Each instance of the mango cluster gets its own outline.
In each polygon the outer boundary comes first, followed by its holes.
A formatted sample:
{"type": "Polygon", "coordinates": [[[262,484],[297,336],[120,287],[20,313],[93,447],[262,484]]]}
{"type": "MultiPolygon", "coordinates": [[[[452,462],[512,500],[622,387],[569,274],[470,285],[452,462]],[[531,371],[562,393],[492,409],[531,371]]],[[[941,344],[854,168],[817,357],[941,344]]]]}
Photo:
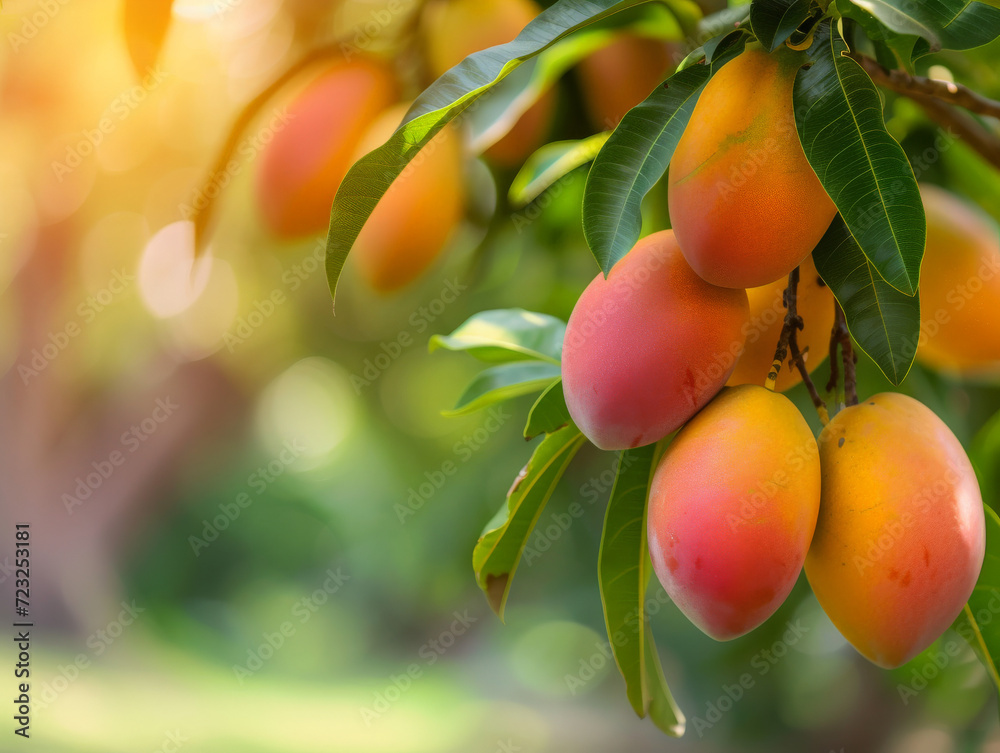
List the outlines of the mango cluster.
{"type": "MultiPolygon", "coordinates": [[[[801,61],[791,49],[770,54],[752,45],[713,76],[697,103],[669,168],[669,203],[673,228],[644,237],[606,276],[598,275],[580,296],[566,327],[562,372],[566,403],[573,420],[595,445],[611,451],[649,445],[677,432],[660,457],[651,481],[647,514],[648,547],[655,572],[668,595],[696,626],[719,641],[735,638],[762,624],[785,601],[803,568],[820,604],[844,636],[867,658],[883,667],[898,667],[931,644],[956,619],[976,583],[985,555],[985,520],[978,482],[963,448],[947,426],[925,406],[902,394],[884,393],[838,412],[816,439],[806,420],[782,392],[801,380],[797,373],[780,374],[775,390],[764,388],[786,313],[782,296],[790,272],[799,266],[798,311],[805,323],[798,342],[818,355],[806,364],[814,370],[827,350],[835,303],[809,256],[837,211],[802,153],[792,114],[792,83],[801,61]]],[[[967,272],[979,266],[985,236],[965,249],[967,272]]],[[[933,231],[924,270],[938,263],[933,231]]],[[[944,199],[928,188],[929,210],[944,199]]],[[[976,317],[978,308],[970,303],[964,316],[976,317]]]]}

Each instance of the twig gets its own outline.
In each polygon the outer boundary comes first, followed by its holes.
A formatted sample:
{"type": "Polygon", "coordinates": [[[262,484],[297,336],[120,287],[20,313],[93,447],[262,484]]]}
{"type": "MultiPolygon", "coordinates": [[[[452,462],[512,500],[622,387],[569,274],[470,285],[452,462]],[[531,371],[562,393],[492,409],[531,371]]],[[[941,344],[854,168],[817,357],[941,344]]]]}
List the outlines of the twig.
{"type": "MultiPolygon", "coordinates": [[[[238,146],[243,132],[269,100],[289,82],[315,63],[342,55],[341,41],[335,43],[316,48],[310,51],[280,74],[266,87],[244,106],[231,127],[227,137],[204,181],[202,195],[208,196],[210,188],[217,175],[224,171],[232,155],[238,146]]],[[[195,226],[196,253],[200,253],[217,201],[210,197],[201,210],[196,210],[193,219],[195,226]]]]}
{"type": "Polygon", "coordinates": [[[790,361],[797,367],[821,420],[824,425],[829,421],[827,406],[819,394],[811,378],[802,353],[799,348],[796,335],[804,326],[803,318],[797,314],[797,289],[801,271],[796,267],[789,275],[788,286],[784,292],[783,299],[787,311],[775,354],[775,358],[765,384],[766,389],[774,390],[778,373],[788,354],[791,353],[790,361]]]}
{"type": "Polygon", "coordinates": [[[844,312],[839,303],[835,300],[835,322],[831,335],[831,373],[836,366],[836,348],[839,344],[844,371],[844,387],[845,405],[850,406],[858,404],[856,369],[857,357],[854,351],[844,312]]]}
{"type": "Polygon", "coordinates": [[[905,71],[888,69],[872,58],[854,52],[849,56],[860,64],[875,83],[911,99],[919,105],[932,120],[945,127],[953,130],[987,161],[1000,169],[1000,138],[967,113],[956,109],[953,105],[981,115],[1000,118],[1000,102],[985,97],[963,85],[909,74],[905,71]]]}

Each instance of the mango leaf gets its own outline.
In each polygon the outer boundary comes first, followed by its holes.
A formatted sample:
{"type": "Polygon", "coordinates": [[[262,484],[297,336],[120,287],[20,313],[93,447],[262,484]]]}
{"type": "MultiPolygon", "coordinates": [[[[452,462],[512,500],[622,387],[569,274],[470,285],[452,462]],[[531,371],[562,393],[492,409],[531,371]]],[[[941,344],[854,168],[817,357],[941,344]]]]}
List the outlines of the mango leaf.
{"type": "Polygon", "coordinates": [[[447,416],[464,415],[503,401],[542,390],[550,386],[553,381],[560,378],[560,366],[542,361],[521,361],[504,364],[487,369],[476,376],[465,390],[454,409],[442,413],[447,416]]]}
{"type": "Polygon", "coordinates": [[[684,732],[685,718],[674,702],[663,678],[645,611],[646,593],[651,571],[646,538],[646,515],[649,487],[664,443],[621,452],[616,477],[606,512],[598,562],[599,584],[610,646],[619,669],[625,681],[628,699],[639,718],[649,714],[658,727],[669,734],[680,736],[684,732]]]}
{"type": "Polygon", "coordinates": [[[583,222],[585,237],[603,273],[607,276],[615,264],[625,256],[638,240],[642,225],[641,206],[644,198],[665,172],[703,88],[714,72],[742,51],[747,35],[738,34],[710,65],[693,65],[672,75],[644,101],[626,113],[598,155],[588,176],[583,205],[583,222]]]}
{"type": "Polygon", "coordinates": [[[561,378],[551,384],[539,397],[531,409],[529,413],[524,432],[525,439],[529,440],[541,434],[552,434],[572,422],[564,398],[562,382],[561,378]]]}
{"type": "MultiPolygon", "coordinates": [[[[931,29],[940,40],[942,49],[963,50],[984,45],[1000,36],[1000,9],[995,2],[978,2],[967,0],[922,0],[918,3],[907,0],[894,0],[894,2],[910,7],[923,23],[931,29]]],[[[915,47],[913,56],[918,57],[934,51],[933,45],[924,40],[920,40],[915,47]]]]}
{"type": "Polygon", "coordinates": [[[877,272],[866,258],[839,214],[813,252],[813,258],[820,275],[843,308],[850,333],[861,349],[872,358],[893,385],[899,385],[911,367],[917,346],[920,323],[919,297],[905,295],[888,284],[877,272]]]}
{"type": "Polygon", "coordinates": [[[333,202],[326,246],[326,272],[333,298],[347,257],[366,220],[388,188],[420,150],[433,139],[448,122],[466,114],[493,87],[524,63],[574,32],[623,10],[639,5],[648,0],[558,0],[529,23],[513,41],[474,53],[442,76],[418,97],[408,113],[404,122],[383,145],[358,160],[344,178],[333,202]]]}
{"type": "MultiPolygon", "coordinates": [[[[941,41],[934,29],[927,23],[923,9],[912,0],[850,0],[853,5],[865,11],[890,30],[899,34],[917,36],[926,39],[931,49],[936,50],[941,48],[941,41]]],[[[865,24],[867,30],[869,24],[865,24]]]]}
{"type": "Polygon", "coordinates": [[[849,49],[840,36],[826,25],[818,31],[810,53],[812,65],[799,71],[795,80],[793,98],[797,129],[806,157],[833,201],[864,254],[881,277],[893,287],[909,295],[916,293],[926,234],[926,221],[918,187],[912,169],[901,147],[885,129],[880,96],[871,80],[858,63],[843,54],[849,49]]]}
{"type": "Polygon", "coordinates": [[[1000,674],[997,667],[1000,662],[1000,622],[997,618],[1000,613],[1000,520],[992,508],[987,505],[984,509],[986,520],[986,552],[983,567],[970,598],[952,627],[971,645],[995,685],[1000,686],[1000,674]]]}
{"type": "Polygon", "coordinates": [[[970,445],[969,456],[976,470],[985,503],[995,510],[1000,502],[1000,412],[997,412],[978,432],[970,445]]]}
{"type": "Polygon", "coordinates": [[[583,139],[553,142],[543,146],[531,155],[511,183],[508,195],[512,207],[518,209],[528,204],[570,172],[593,160],[609,137],[611,132],[605,131],[583,139]]]}
{"type": "Polygon", "coordinates": [[[812,0],[753,0],[750,5],[750,23],[757,40],[769,51],[773,51],[787,40],[803,21],[809,17],[812,0]]]}
{"type": "Polygon", "coordinates": [[[701,44],[710,39],[730,32],[747,24],[750,18],[750,8],[746,5],[736,5],[706,16],[697,23],[695,41],[701,44]]]}
{"type": "Polygon", "coordinates": [[[158,58],[170,24],[173,0],[125,0],[123,12],[124,37],[129,55],[136,73],[140,76],[145,76],[154,66],[158,58]]]}
{"type": "Polygon", "coordinates": [[[450,335],[434,335],[429,342],[429,351],[433,352],[439,348],[455,351],[464,351],[484,362],[505,362],[527,360],[537,360],[560,364],[562,346],[566,324],[555,317],[514,308],[483,311],[471,317],[450,335]]]}
{"type": "Polygon", "coordinates": [[[529,462],[516,478],[505,503],[487,526],[473,551],[473,565],[477,580],[491,607],[502,621],[512,579],[527,541],[544,507],[569,463],[586,440],[575,425],[571,425],[545,437],[537,446],[529,462]]]}

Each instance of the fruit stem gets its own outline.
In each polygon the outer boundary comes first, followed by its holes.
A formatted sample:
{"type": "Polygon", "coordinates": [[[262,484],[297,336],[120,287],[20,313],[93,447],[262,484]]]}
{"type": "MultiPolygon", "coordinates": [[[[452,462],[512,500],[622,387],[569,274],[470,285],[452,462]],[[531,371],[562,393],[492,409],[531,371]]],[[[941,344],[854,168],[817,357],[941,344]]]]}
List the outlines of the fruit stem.
{"type": "Polygon", "coordinates": [[[839,380],[837,349],[839,344],[844,372],[844,405],[851,406],[858,404],[856,367],[857,356],[854,351],[844,312],[839,302],[835,300],[835,322],[831,332],[830,351],[830,359],[831,377],[826,389],[835,389],[839,380]]]}
{"type": "Polygon", "coordinates": [[[803,318],[797,314],[797,289],[800,277],[800,270],[797,266],[789,275],[788,285],[783,294],[783,300],[786,310],[786,315],[772,365],[764,386],[769,390],[774,391],[778,374],[783,363],[790,353],[790,362],[797,367],[808,390],[821,421],[825,425],[829,422],[829,416],[826,404],[820,396],[806,366],[803,352],[799,348],[797,340],[798,331],[804,328],[803,318]]]}

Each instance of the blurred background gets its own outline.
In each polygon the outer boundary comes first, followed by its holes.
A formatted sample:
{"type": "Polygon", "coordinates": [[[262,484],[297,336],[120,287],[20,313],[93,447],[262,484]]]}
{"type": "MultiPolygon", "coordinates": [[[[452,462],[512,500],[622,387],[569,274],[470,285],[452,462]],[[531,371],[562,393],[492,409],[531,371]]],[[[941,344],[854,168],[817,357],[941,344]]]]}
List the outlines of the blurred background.
{"type": "MultiPolygon", "coordinates": [[[[167,751],[258,753],[678,750],[707,751],[1000,751],[996,690],[969,648],[955,633],[900,670],[885,673],[864,661],[838,636],[802,580],[787,603],[765,626],[732,643],[716,644],[687,622],[653,583],[651,612],[668,682],[689,721],[686,737],[675,741],[633,715],[607,647],[595,569],[604,507],[613,479],[613,455],[585,449],[545,510],[512,590],[504,625],[489,611],[469,562],[474,543],[530,453],[521,435],[528,398],[489,413],[443,418],[479,367],[466,355],[426,352],[427,341],[481,310],[517,306],[565,318],[596,269],[579,225],[586,169],[574,170],[524,207],[507,196],[516,169],[498,154],[463,159],[463,212],[432,268],[396,292],[374,291],[349,260],[334,316],[322,262],[324,231],[286,239],[263,221],[258,177],[290,103],[316,73],[305,67],[250,118],[224,175],[205,180],[242,108],[310,50],[332,47],[394,65],[403,102],[435,78],[420,31],[427,12],[417,0],[175,0],[162,50],[141,74],[134,67],[144,53],[124,35],[122,3],[110,0],[5,0],[0,17],[0,534],[11,538],[15,521],[32,524],[32,742],[52,753],[167,751]],[[213,205],[205,255],[195,258],[193,211],[213,205]],[[587,514],[568,527],[550,526],[576,500],[587,514]]],[[[913,157],[924,155],[920,180],[943,184],[1000,219],[1000,176],[962,143],[947,142],[909,101],[891,101],[889,128],[913,157]]],[[[967,446],[1000,408],[997,381],[940,374],[916,364],[901,390],[931,406],[967,446]]],[[[621,104],[595,103],[586,57],[552,84],[539,142],[598,134],[621,115],[621,104]]],[[[692,46],[656,15],[634,19],[642,52],[596,63],[624,81],[641,80],[639,101],[692,46]]],[[[989,96],[1000,96],[999,45],[934,61],[989,96]]],[[[891,387],[864,355],[859,365],[862,396],[891,387]]],[[[0,546],[3,604],[13,600],[13,545],[0,546]]],[[[665,226],[665,195],[657,189],[649,198],[649,230],[665,226]]],[[[789,394],[819,430],[808,396],[801,385],[789,394]]],[[[3,729],[0,751],[25,744],[3,729]]]]}

